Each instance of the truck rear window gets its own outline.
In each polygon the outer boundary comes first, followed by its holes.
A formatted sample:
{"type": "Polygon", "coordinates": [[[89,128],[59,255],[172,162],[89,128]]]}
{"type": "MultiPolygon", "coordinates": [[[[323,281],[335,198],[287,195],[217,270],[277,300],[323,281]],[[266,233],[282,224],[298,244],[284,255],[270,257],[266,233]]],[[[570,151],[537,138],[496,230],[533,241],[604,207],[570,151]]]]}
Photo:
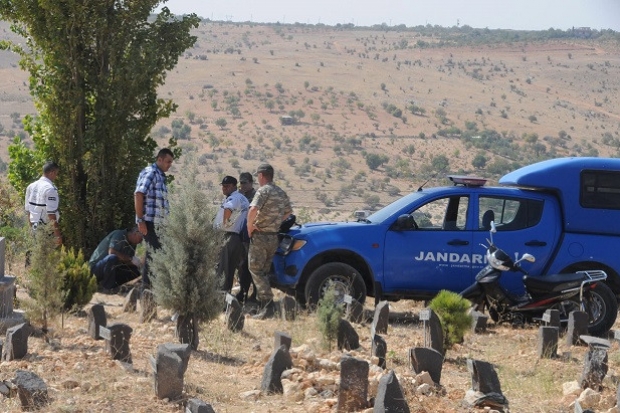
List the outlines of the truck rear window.
{"type": "Polygon", "coordinates": [[[610,209],[620,209],[620,172],[604,171],[584,171],[581,173],[580,194],[580,205],[585,208],[610,209]]]}

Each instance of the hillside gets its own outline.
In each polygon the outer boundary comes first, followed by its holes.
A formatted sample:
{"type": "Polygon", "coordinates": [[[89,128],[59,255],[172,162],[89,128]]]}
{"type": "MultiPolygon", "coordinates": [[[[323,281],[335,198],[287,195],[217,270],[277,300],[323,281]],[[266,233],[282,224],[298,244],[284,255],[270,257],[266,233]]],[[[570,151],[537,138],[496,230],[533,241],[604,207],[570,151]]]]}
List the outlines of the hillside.
{"type": "MultiPolygon", "coordinates": [[[[471,33],[437,30],[387,30],[344,27],[203,22],[195,32],[198,40],[169,75],[160,96],[173,99],[179,106],[176,113],[156,126],[152,133],[165,143],[171,132],[179,136],[185,155],[194,154],[204,174],[205,186],[216,185],[223,175],[254,169],[263,160],[275,165],[278,181],[289,193],[302,220],[331,218],[346,219],[355,209],[375,209],[431,180],[427,185],[446,184],[446,173],[471,173],[496,179],[507,170],[542,159],[559,156],[616,156],[620,132],[620,57],[617,40],[604,36],[597,39],[566,38],[538,40],[513,35],[508,42],[482,30],[471,33]],[[282,125],[281,116],[293,116],[293,125],[282,125]]],[[[5,128],[0,140],[0,166],[9,159],[6,148],[12,134],[20,132],[19,119],[34,111],[27,89],[27,74],[18,69],[15,56],[0,52],[0,123],[5,128]]],[[[0,38],[11,38],[7,24],[0,25],[0,38]]],[[[180,168],[191,158],[186,155],[173,169],[180,168]]]]}

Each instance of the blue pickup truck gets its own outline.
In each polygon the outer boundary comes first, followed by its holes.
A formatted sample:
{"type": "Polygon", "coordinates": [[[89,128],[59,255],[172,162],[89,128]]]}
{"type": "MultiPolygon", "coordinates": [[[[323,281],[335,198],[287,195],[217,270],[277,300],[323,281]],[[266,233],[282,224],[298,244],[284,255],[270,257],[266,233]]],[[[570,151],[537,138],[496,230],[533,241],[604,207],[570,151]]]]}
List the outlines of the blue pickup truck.
{"type": "MultiPolygon", "coordinates": [[[[485,264],[485,249],[480,245],[485,243],[491,221],[495,222],[497,230],[496,240],[504,250],[517,256],[527,252],[537,257],[535,263],[524,263],[524,268],[532,276],[599,268],[608,274],[607,284],[617,296],[620,292],[620,159],[575,157],[548,160],[521,168],[502,177],[498,186],[486,186],[483,178],[451,176],[452,186],[424,188],[403,197],[369,216],[360,216],[356,221],[309,223],[292,229],[282,237],[282,241],[273,261],[274,269],[271,280],[273,286],[293,295],[303,304],[316,305],[328,284],[333,283],[341,294],[347,293],[362,302],[370,295],[376,300],[429,299],[443,289],[460,292],[472,283],[476,274],[485,264]]],[[[504,286],[516,295],[523,292],[521,276],[503,277],[504,286]]]]}

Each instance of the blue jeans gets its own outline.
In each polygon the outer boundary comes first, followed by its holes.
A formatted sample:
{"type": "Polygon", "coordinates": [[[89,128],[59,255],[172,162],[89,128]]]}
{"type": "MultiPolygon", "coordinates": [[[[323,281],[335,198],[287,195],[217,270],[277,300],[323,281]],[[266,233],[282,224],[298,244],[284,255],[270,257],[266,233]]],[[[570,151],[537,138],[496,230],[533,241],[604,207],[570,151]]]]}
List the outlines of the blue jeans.
{"type": "Polygon", "coordinates": [[[137,267],[130,263],[122,263],[117,256],[112,254],[109,254],[91,267],[91,272],[96,276],[98,283],[102,288],[109,289],[113,289],[140,276],[140,272],[137,267]]]}

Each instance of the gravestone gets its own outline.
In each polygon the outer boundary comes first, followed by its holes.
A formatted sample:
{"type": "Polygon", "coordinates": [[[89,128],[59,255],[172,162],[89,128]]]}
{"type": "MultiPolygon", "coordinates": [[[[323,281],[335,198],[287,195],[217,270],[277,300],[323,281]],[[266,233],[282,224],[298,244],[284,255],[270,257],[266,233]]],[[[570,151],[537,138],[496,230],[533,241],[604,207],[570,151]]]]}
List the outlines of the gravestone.
{"type": "Polygon", "coordinates": [[[123,305],[123,311],[126,312],[131,313],[135,312],[137,308],[137,304],[139,293],[138,288],[134,286],[125,297],[123,305]]]}
{"type": "Polygon", "coordinates": [[[368,403],[367,399],[368,393],[368,381],[369,365],[366,361],[347,356],[343,356],[341,360],[340,379],[340,385],[336,412],[350,412],[362,410],[368,407],[368,403]]]}
{"type": "Polygon", "coordinates": [[[156,396],[160,399],[168,398],[170,400],[177,400],[181,398],[183,393],[184,375],[187,369],[191,352],[191,348],[189,344],[181,344],[167,343],[158,345],[156,357],[149,356],[154,375],[154,385],[156,396]]]}
{"type": "Polygon", "coordinates": [[[344,297],[344,301],[346,304],[346,313],[345,318],[349,321],[353,323],[361,323],[365,321],[364,312],[364,308],[362,304],[351,296],[347,294],[344,297]]]}
{"type": "Polygon", "coordinates": [[[87,313],[88,325],[88,332],[91,338],[97,340],[101,339],[99,334],[99,330],[100,326],[106,327],[107,321],[106,314],[103,304],[95,304],[89,309],[87,313]]]}
{"type": "Polygon", "coordinates": [[[106,342],[106,352],[110,355],[112,359],[128,363],[132,363],[130,347],[129,345],[131,336],[133,329],[128,325],[120,323],[116,323],[107,327],[101,326],[99,328],[99,334],[106,342]]]}
{"type": "Polygon", "coordinates": [[[292,340],[291,336],[283,332],[278,331],[274,331],[274,349],[279,349],[282,345],[287,350],[285,351],[290,351],[290,348],[292,344],[292,340]]]}
{"type": "Polygon", "coordinates": [[[473,311],[472,314],[472,331],[475,333],[481,333],[486,331],[488,319],[488,316],[482,313],[477,311],[473,311]]]}
{"type": "Polygon", "coordinates": [[[280,301],[280,305],[281,315],[282,319],[286,321],[293,321],[296,319],[297,309],[297,301],[292,297],[287,295],[280,301]]]}
{"type": "Polygon", "coordinates": [[[25,322],[25,314],[21,311],[14,311],[13,305],[15,294],[15,277],[7,275],[5,275],[5,252],[6,240],[4,237],[0,237],[0,334],[4,334],[8,328],[21,324],[25,322]]]}
{"type": "Polygon", "coordinates": [[[379,367],[386,369],[387,342],[379,335],[375,334],[372,341],[372,355],[379,359],[379,367]]]}
{"type": "Polygon", "coordinates": [[[14,382],[15,382],[22,409],[26,411],[39,409],[45,406],[48,402],[48,392],[46,383],[37,375],[31,371],[17,370],[14,382]]]}
{"type": "Polygon", "coordinates": [[[424,345],[427,347],[431,347],[443,355],[445,354],[443,329],[439,318],[435,312],[429,308],[425,308],[420,313],[420,321],[423,321],[424,329],[424,345]]]}
{"type": "Polygon", "coordinates": [[[243,308],[235,296],[227,293],[226,296],[226,301],[227,305],[226,310],[226,322],[228,330],[235,332],[241,331],[244,326],[245,317],[243,313],[243,308]]]}
{"type": "Polygon", "coordinates": [[[215,412],[210,404],[208,404],[201,400],[196,398],[190,398],[187,402],[185,413],[215,413],[215,412]]]}
{"type": "Polygon", "coordinates": [[[142,323],[149,322],[157,317],[157,305],[152,291],[148,289],[144,289],[140,296],[140,322],[142,323]]]}
{"type": "Polygon", "coordinates": [[[351,324],[347,321],[343,319],[339,320],[337,335],[337,346],[339,350],[353,350],[359,348],[360,345],[359,340],[359,336],[351,324]]]}
{"type": "Polygon", "coordinates": [[[444,357],[441,353],[434,349],[423,347],[410,348],[409,355],[409,361],[412,369],[417,375],[424,371],[428,372],[434,383],[439,384],[440,382],[444,357]]]}
{"type": "Polygon", "coordinates": [[[602,388],[602,382],[608,371],[608,357],[607,350],[603,348],[599,348],[595,349],[590,349],[585,355],[584,366],[580,380],[580,387],[584,389],[589,388],[599,392],[602,388]]]}
{"type": "Polygon", "coordinates": [[[472,384],[472,390],[481,392],[485,394],[494,393],[502,394],[500,382],[494,367],[490,363],[478,360],[468,359],[467,362],[467,368],[471,376],[472,384]]]}
{"type": "Polygon", "coordinates": [[[9,361],[23,358],[28,353],[28,340],[31,330],[29,324],[23,323],[6,330],[6,339],[2,349],[2,361],[9,361]]]}
{"type": "Polygon", "coordinates": [[[566,343],[570,346],[579,344],[583,342],[580,338],[581,335],[588,335],[588,330],[589,318],[587,313],[582,311],[572,311],[569,315],[566,337],[566,343]]]}
{"type": "Polygon", "coordinates": [[[542,317],[542,320],[545,325],[545,326],[554,327],[560,327],[560,314],[559,310],[555,309],[547,309],[544,313],[542,317]]]}
{"type": "Polygon", "coordinates": [[[394,371],[390,370],[388,374],[385,375],[380,379],[375,399],[373,413],[408,413],[410,410],[403,392],[402,388],[399,383],[394,371]]]}
{"type": "Polygon", "coordinates": [[[559,328],[554,326],[540,326],[538,336],[538,352],[539,358],[554,358],[557,356],[557,352],[559,336],[559,328]]]}
{"type": "Polygon", "coordinates": [[[372,323],[371,328],[371,336],[374,336],[376,334],[387,334],[388,330],[389,318],[389,305],[387,301],[380,301],[376,306],[372,323]]]}
{"type": "Polygon", "coordinates": [[[265,366],[261,383],[261,391],[262,391],[268,394],[275,393],[283,393],[283,388],[281,378],[282,371],[292,368],[292,360],[290,354],[283,345],[273,352],[265,366]]]}

